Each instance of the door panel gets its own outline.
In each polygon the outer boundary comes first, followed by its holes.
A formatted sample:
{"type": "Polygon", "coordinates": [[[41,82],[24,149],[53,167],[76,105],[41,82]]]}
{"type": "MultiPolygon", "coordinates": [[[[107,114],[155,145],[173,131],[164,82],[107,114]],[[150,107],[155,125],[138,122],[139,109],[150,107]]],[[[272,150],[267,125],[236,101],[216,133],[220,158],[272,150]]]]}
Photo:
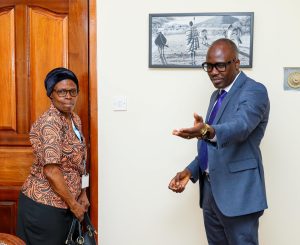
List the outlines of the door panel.
{"type": "Polygon", "coordinates": [[[15,218],[17,214],[17,199],[19,192],[19,188],[17,187],[12,186],[4,187],[0,186],[0,194],[1,192],[0,199],[0,215],[1,219],[0,226],[1,233],[6,233],[15,234],[16,228],[16,218],[15,218]]]}
{"type": "MultiPolygon", "coordinates": [[[[29,147],[0,147],[0,159],[1,165],[0,176],[1,184],[0,186],[11,185],[21,186],[28,174],[33,160],[32,153],[32,149],[29,147]]],[[[1,190],[0,195],[1,197],[1,190]]]]}
{"type": "Polygon", "coordinates": [[[49,107],[50,101],[46,94],[44,86],[44,80],[47,73],[55,67],[62,66],[70,68],[78,76],[80,91],[76,111],[82,119],[84,135],[89,146],[89,112],[88,55],[88,0],[5,0],[0,2],[0,93],[0,213],[1,219],[0,232],[15,233],[17,200],[19,189],[29,173],[32,162],[32,152],[28,135],[30,127],[40,114],[49,107]]]}
{"type": "Polygon", "coordinates": [[[29,51],[30,55],[29,59],[30,65],[30,79],[32,91],[31,102],[31,123],[33,123],[44,110],[49,107],[50,101],[46,95],[44,84],[43,82],[46,76],[49,71],[49,67],[68,67],[68,16],[65,14],[58,14],[39,8],[29,8],[28,21],[29,19],[29,51]]]}
{"type": "Polygon", "coordinates": [[[2,57],[0,60],[0,79],[1,81],[0,98],[8,97],[6,100],[0,100],[0,130],[7,131],[16,131],[16,106],[15,83],[15,64],[14,59],[15,55],[14,20],[15,15],[14,13],[14,9],[11,8],[7,9],[3,9],[0,12],[0,21],[1,25],[0,32],[0,53],[2,57]]]}

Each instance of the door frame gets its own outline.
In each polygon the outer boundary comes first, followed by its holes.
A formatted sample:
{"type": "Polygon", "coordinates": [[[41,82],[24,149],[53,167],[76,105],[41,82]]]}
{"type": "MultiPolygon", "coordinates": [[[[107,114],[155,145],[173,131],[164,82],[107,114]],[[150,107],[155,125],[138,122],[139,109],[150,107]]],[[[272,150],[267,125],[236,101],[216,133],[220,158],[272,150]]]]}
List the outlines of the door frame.
{"type": "Polygon", "coordinates": [[[98,124],[97,89],[97,40],[96,9],[96,0],[89,0],[89,41],[88,55],[89,69],[89,97],[90,101],[89,110],[89,124],[90,132],[89,130],[90,144],[90,170],[91,174],[90,183],[90,193],[93,193],[90,196],[90,214],[92,222],[96,230],[98,230],[98,124]]]}

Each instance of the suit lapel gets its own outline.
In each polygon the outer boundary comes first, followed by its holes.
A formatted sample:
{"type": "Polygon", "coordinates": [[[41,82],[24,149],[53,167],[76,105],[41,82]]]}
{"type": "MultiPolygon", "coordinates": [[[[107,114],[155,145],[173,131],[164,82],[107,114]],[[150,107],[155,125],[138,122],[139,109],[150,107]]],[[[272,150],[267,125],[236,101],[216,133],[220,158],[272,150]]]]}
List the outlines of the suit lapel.
{"type": "Polygon", "coordinates": [[[222,102],[222,104],[219,110],[218,111],[216,116],[214,120],[214,124],[216,124],[219,120],[223,113],[227,105],[231,98],[235,93],[239,91],[239,89],[244,83],[247,78],[247,77],[242,71],[239,76],[227,94],[222,102]]]}

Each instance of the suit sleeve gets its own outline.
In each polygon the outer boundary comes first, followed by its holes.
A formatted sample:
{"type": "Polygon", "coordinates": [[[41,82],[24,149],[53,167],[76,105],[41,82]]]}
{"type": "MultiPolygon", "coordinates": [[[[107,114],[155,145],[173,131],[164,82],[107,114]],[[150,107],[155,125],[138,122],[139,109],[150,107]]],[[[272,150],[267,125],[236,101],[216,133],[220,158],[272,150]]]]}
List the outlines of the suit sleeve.
{"type": "MultiPolygon", "coordinates": [[[[223,123],[221,122],[212,126],[215,130],[217,138],[217,147],[220,148],[225,147],[232,144],[245,141],[251,133],[255,130],[259,130],[258,125],[262,123],[267,123],[269,111],[269,100],[266,88],[262,84],[256,83],[257,84],[250,89],[245,89],[241,90],[240,94],[237,101],[235,105],[230,107],[229,111],[225,111],[228,109],[225,109],[224,114],[227,118],[223,123]]],[[[265,132],[262,130],[262,134],[265,132]]]]}
{"type": "Polygon", "coordinates": [[[199,172],[200,166],[199,167],[198,155],[187,167],[187,168],[191,173],[192,175],[190,179],[193,183],[197,182],[198,178],[199,180],[199,176],[200,170],[199,172]]]}

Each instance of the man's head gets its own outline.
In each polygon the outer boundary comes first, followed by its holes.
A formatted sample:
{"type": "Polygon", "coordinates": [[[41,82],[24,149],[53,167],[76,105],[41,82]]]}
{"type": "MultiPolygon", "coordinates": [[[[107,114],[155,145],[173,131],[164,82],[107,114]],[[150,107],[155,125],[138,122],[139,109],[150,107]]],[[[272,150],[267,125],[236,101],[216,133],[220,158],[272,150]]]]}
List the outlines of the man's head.
{"type": "Polygon", "coordinates": [[[207,72],[213,84],[216,88],[221,89],[226,87],[231,84],[238,73],[239,73],[240,61],[238,58],[238,49],[234,42],[225,38],[214,41],[208,50],[206,57],[206,61],[202,65],[203,69],[207,72]]]}

